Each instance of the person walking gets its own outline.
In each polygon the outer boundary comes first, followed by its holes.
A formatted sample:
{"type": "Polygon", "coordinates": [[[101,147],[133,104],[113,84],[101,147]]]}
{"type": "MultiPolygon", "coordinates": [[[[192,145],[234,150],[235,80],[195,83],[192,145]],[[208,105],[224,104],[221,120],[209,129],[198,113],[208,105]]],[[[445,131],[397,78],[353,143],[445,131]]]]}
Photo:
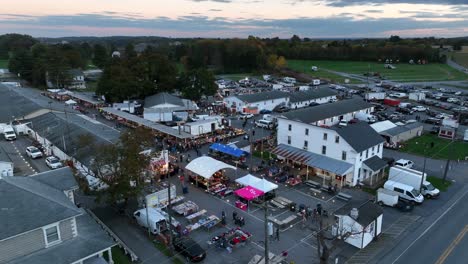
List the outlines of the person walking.
{"type": "Polygon", "coordinates": [[[275,240],[280,241],[279,232],[279,227],[276,228],[275,236],[275,240]]]}
{"type": "Polygon", "coordinates": [[[233,217],[233,221],[236,222],[237,218],[237,212],[235,211],[234,210],[232,214],[233,217]]]}

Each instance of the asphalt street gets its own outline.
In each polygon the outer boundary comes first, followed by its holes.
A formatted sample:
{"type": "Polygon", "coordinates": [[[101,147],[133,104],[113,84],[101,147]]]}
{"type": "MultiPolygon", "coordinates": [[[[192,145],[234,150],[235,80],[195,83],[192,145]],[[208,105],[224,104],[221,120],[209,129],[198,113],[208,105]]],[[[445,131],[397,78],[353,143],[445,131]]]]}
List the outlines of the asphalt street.
{"type": "Polygon", "coordinates": [[[434,263],[438,264],[449,263],[467,263],[468,255],[468,236],[465,235],[468,233],[468,209],[464,203],[468,198],[468,189],[466,186],[454,197],[448,207],[444,208],[441,214],[435,219],[429,218],[421,225],[419,229],[409,235],[389,254],[383,259],[381,263],[403,264],[410,263],[434,263]]]}

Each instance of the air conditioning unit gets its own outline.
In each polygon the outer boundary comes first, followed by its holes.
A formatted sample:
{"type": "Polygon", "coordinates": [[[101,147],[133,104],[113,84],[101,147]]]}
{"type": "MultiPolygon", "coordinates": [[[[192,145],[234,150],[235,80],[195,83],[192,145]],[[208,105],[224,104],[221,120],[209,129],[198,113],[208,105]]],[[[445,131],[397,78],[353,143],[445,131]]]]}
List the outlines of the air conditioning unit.
{"type": "Polygon", "coordinates": [[[308,150],[308,148],[309,147],[305,146],[304,145],[303,150],[308,150]]]}

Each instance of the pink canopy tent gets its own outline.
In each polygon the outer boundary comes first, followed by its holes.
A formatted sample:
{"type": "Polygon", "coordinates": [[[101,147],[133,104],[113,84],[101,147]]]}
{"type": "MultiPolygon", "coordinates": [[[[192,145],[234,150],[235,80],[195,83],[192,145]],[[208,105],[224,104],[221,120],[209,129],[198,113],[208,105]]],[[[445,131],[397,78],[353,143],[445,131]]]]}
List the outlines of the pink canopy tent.
{"type": "Polygon", "coordinates": [[[238,196],[248,201],[250,201],[264,194],[265,193],[255,188],[250,186],[246,186],[246,187],[236,190],[235,193],[238,196]]]}

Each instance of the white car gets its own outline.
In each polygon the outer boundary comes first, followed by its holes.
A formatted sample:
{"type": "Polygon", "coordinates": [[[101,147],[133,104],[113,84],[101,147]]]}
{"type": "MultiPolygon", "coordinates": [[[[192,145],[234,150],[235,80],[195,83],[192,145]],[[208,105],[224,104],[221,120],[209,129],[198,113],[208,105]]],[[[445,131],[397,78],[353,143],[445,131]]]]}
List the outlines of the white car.
{"type": "Polygon", "coordinates": [[[26,152],[27,156],[28,156],[33,159],[40,158],[44,155],[43,154],[38,148],[33,146],[30,146],[26,148],[26,152]]]}
{"type": "Polygon", "coordinates": [[[343,127],[347,126],[348,122],[345,120],[340,120],[340,121],[338,125],[339,127],[343,127]]]}
{"type": "Polygon", "coordinates": [[[423,112],[427,110],[427,108],[423,106],[416,106],[411,109],[414,111],[419,112],[423,112]]]}
{"type": "Polygon", "coordinates": [[[413,161],[402,159],[400,159],[395,162],[395,165],[411,169],[414,163],[413,162],[413,161]]]}
{"type": "Polygon", "coordinates": [[[455,98],[449,98],[448,97],[447,102],[451,103],[455,103],[459,102],[459,99],[455,98]]]}
{"type": "Polygon", "coordinates": [[[45,159],[46,164],[49,168],[54,169],[61,168],[63,165],[60,160],[60,159],[54,156],[50,156],[45,159]]]}
{"type": "Polygon", "coordinates": [[[240,118],[241,119],[249,119],[254,117],[254,115],[249,113],[241,113],[240,118]]]}

